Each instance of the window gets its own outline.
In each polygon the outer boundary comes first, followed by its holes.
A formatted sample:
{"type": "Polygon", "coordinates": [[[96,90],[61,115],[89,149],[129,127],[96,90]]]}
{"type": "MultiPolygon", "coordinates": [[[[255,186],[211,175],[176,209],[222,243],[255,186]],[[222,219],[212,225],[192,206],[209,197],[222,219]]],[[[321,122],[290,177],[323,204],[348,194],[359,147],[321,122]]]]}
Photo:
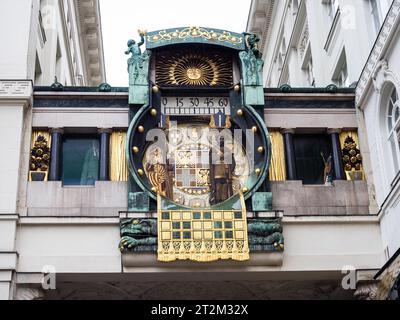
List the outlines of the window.
{"type": "Polygon", "coordinates": [[[378,2],[377,0],[369,0],[371,8],[371,12],[373,19],[376,33],[378,33],[380,29],[381,25],[381,14],[379,9],[378,2]]]}
{"type": "Polygon", "coordinates": [[[307,82],[309,86],[315,86],[315,82],[313,66],[313,61],[311,55],[310,58],[308,62],[307,66],[305,70],[307,75],[307,82]]]}
{"type": "Polygon", "coordinates": [[[38,21],[39,19],[39,27],[40,31],[41,39],[43,46],[47,41],[46,32],[44,26],[42,12],[43,11],[39,10],[38,21]]]}
{"type": "Polygon", "coordinates": [[[346,59],[345,57],[344,60],[342,67],[339,70],[336,76],[336,79],[334,79],[335,82],[338,87],[349,87],[350,85],[350,79],[349,77],[346,59]]]}
{"type": "Polygon", "coordinates": [[[57,43],[56,58],[56,66],[55,71],[56,69],[56,75],[58,79],[61,79],[62,75],[62,56],[59,39],[57,39],[57,43]]]}
{"type": "Polygon", "coordinates": [[[293,136],[296,169],[297,175],[297,180],[302,180],[304,184],[312,185],[325,184],[324,178],[325,176],[325,164],[332,156],[332,146],[330,136],[322,134],[321,135],[309,134],[298,134],[293,136]]]}
{"type": "Polygon", "coordinates": [[[395,170],[397,173],[399,170],[399,165],[400,143],[400,103],[398,94],[396,89],[394,88],[391,93],[388,106],[388,110],[387,119],[388,125],[389,139],[392,150],[394,160],[395,170]]]}
{"type": "Polygon", "coordinates": [[[98,137],[89,135],[85,136],[66,136],[63,138],[62,153],[62,180],[64,185],[94,185],[99,178],[99,155],[100,143],[98,137]]]}
{"type": "Polygon", "coordinates": [[[332,20],[334,19],[339,8],[338,0],[329,0],[329,4],[328,2],[329,8],[328,6],[329,15],[332,19],[332,20]]]}

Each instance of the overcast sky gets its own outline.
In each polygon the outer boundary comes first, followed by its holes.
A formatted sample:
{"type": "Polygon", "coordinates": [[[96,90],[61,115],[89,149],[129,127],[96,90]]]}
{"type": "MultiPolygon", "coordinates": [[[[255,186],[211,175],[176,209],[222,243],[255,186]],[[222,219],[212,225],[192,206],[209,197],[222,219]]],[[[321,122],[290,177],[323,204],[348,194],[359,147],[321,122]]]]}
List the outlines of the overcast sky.
{"type": "Polygon", "coordinates": [[[150,31],[177,27],[198,26],[222,29],[240,33],[245,31],[251,0],[101,0],[101,10],[107,81],[111,86],[128,86],[127,61],[128,56],[123,53],[127,49],[126,44],[129,39],[139,39],[137,32],[138,29],[150,31]]]}

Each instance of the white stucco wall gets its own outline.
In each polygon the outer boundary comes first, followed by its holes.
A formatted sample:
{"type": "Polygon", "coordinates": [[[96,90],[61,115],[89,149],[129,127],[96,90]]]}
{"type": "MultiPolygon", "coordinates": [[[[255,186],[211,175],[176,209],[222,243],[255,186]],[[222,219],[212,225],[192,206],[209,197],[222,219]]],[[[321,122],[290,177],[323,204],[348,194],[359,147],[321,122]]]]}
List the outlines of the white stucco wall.
{"type": "MultiPolygon", "coordinates": [[[[400,25],[400,1],[396,0],[397,5],[393,7],[392,12],[388,17],[382,30],[378,43],[373,50],[357,89],[357,101],[360,107],[359,118],[365,128],[365,133],[369,146],[369,154],[373,171],[373,181],[375,186],[377,203],[380,209],[380,213],[382,229],[383,246],[387,251],[387,258],[391,257],[400,247],[400,233],[398,232],[400,224],[400,185],[397,177],[399,173],[395,168],[395,155],[389,141],[389,134],[387,122],[388,100],[394,86],[400,94],[400,62],[398,58],[400,54],[400,39],[399,35],[400,25]]],[[[400,155],[396,156],[400,159],[400,155]]]]}

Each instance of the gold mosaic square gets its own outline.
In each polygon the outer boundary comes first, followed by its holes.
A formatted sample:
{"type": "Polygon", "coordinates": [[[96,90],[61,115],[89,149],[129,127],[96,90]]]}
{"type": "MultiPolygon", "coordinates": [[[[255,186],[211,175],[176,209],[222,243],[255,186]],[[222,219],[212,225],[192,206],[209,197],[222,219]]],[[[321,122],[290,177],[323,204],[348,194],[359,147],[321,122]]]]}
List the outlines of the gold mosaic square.
{"type": "Polygon", "coordinates": [[[224,219],[227,220],[232,220],[233,218],[233,213],[231,212],[224,212],[224,219]]]}
{"type": "Polygon", "coordinates": [[[211,228],[212,230],[212,222],[207,221],[205,222],[204,223],[204,229],[210,230],[211,228]]]}
{"type": "Polygon", "coordinates": [[[214,219],[219,220],[223,219],[222,218],[222,212],[214,212],[214,219]]]}
{"type": "Polygon", "coordinates": [[[213,232],[209,231],[205,231],[204,234],[204,238],[208,240],[211,240],[213,237],[213,232]]]}
{"type": "Polygon", "coordinates": [[[191,212],[183,212],[183,220],[191,220],[191,212]]]}
{"type": "Polygon", "coordinates": [[[170,240],[171,238],[171,233],[169,232],[162,232],[162,239],[165,240],[170,240]]]}
{"type": "Polygon", "coordinates": [[[244,227],[243,221],[236,221],[235,223],[235,227],[239,229],[243,229],[244,227]]]}
{"type": "Polygon", "coordinates": [[[244,235],[245,236],[243,231],[236,231],[235,233],[236,239],[244,239],[244,235]]]}
{"type": "Polygon", "coordinates": [[[175,220],[181,220],[181,213],[179,212],[172,212],[172,219],[175,220]]]}
{"type": "Polygon", "coordinates": [[[161,226],[162,230],[169,230],[171,229],[171,225],[170,222],[162,222],[161,226]]]}
{"type": "Polygon", "coordinates": [[[202,232],[200,231],[195,231],[194,233],[193,231],[194,239],[198,240],[202,239],[202,232]]]}
{"type": "Polygon", "coordinates": [[[201,230],[202,228],[202,222],[201,222],[195,221],[197,222],[193,222],[193,229],[196,230],[201,230]]]}

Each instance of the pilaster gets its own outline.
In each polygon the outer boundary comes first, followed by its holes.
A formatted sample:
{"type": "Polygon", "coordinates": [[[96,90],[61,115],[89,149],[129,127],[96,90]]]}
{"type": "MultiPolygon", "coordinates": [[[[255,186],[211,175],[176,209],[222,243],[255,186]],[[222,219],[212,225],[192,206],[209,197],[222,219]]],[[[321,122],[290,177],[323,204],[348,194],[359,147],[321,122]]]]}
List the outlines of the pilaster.
{"type": "Polygon", "coordinates": [[[1,273],[0,284],[0,299],[11,299],[13,295],[14,279],[17,264],[18,254],[16,250],[15,244],[17,225],[20,213],[19,204],[25,195],[25,186],[22,182],[21,175],[26,174],[26,158],[26,146],[31,135],[25,133],[30,130],[31,124],[31,115],[30,117],[33,93],[32,83],[28,80],[0,80],[0,144],[2,147],[2,157],[0,157],[0,266],[1,273]]]}

